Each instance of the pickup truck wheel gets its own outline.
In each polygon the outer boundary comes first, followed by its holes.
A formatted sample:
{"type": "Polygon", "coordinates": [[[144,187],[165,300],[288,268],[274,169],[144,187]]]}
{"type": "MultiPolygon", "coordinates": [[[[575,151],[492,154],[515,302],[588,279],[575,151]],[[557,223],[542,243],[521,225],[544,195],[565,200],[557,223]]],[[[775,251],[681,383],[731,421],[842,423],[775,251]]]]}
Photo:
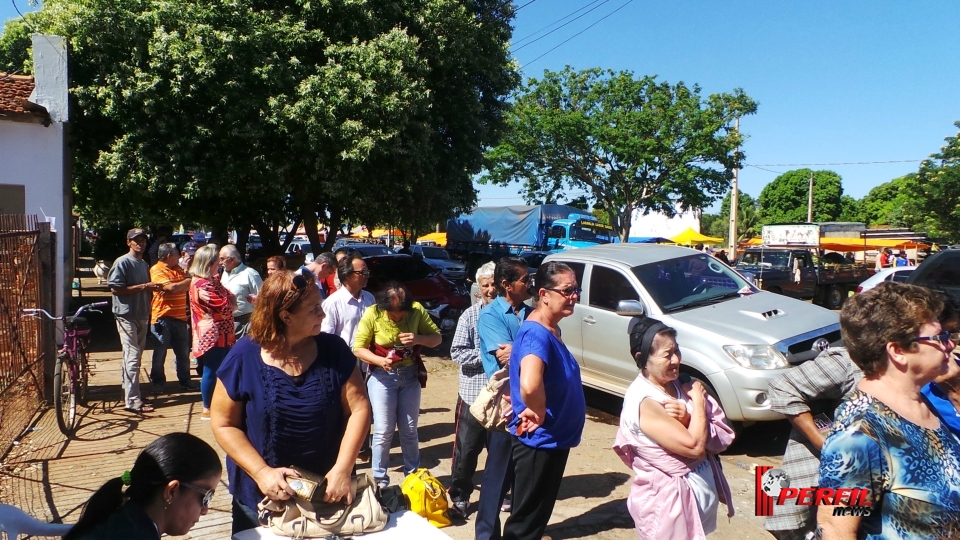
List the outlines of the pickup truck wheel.
{"type": "MultiPolygon", "coordinates": [[[[698,375],[690,374],[692,381],[697,381],[701,382],[707,391],[708,394],[718,403],[723,407],[723,405],[712,385],[704,378],[698,375]]],[[[744,427],[742,422],[730,420],[727,416],[723,419],[727,425],[734,431],[736,437],[739,437],[742,432],[744,427]]]]}
{"type": "Polygon", "coordinates": [[[840,310],[847,296],[845,288],[836,285],[829,288],[826,296],[825,307],[832,310],[840,310]]]}

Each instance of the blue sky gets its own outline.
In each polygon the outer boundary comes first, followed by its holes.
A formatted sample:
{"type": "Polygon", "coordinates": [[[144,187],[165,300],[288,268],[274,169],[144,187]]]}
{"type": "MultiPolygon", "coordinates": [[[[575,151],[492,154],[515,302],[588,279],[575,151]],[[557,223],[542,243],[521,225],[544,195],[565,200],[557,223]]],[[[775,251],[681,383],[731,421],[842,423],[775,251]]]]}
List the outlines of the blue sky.
{"type": "MultiPolygon", "coordinates": [[[[518,11],[514,35],[515,49],[524,44],[520,39],[589,4],[596,9],[567,26],[514,53],[526,77],[540,77],[544,69],[559,70],[568,64],[577,69],[596,67],[633,71],[637,76],[653,75],[672,83],[700,84],[704,95],[740,87],[760,104],[757,114],[743,119],[741,129],[749,138],[743,149],[748,162],[779,173],[796,167],[775,165],[920,160],[941,148],[944,137],[957,134],[953,122],[960,119],[960,71],[955,60],[960,47],[960,6],[954,1],[903,2],[890,0],[797,2],[678,0],[663,3],[639,0],[536,0],[518,11]],[[623,5],[619,11],[540,59],[536,58],[623,5]]],[[[859,199],[875,186],[917,169],[919,163],[891,163],[887,164],[814,166],[810,168],[835,170],[843,177],[844,192],[859,199]]],[[[479,185],[481,206],[520,204],[519,186],[497,188],[479,185]]],[[[777,174],[748,166],[740,173],[741,190],[756,196],[777,174]]],[[[16,16],[12,4],[0,1],[0,20],[16,16]]],[[[21,10],[29,9],[24,0],[16,0],[21,10]]],[[[519,6],[530,0],[516,0],[519,6]]]]}

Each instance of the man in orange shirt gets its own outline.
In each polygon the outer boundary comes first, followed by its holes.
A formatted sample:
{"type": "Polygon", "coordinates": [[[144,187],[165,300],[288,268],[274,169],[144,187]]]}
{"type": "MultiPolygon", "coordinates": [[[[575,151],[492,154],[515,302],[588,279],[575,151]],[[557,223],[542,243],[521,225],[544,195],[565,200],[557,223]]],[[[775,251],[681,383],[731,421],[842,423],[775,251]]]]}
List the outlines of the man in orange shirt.
{"type": "Polygon", "coordinates": [[[179,251],[174,243],[162,243],[158,250],[158,262],[150,268],[151,281],[162,287],[153,293],[151,309],[151,324],[150,329],[157,341],[153,354],[150,376],[153,386],[153,393],[158,395],[162,392],[166,381],[164,366],[167,349],[172,347],[176,360],[176,369],[180,389],[197,390],[200,385],[190,380],[189,365],[189,353],[191,345],[191,336],[187,312],[187,297],[191,279],[179,266],[179,251]]]}

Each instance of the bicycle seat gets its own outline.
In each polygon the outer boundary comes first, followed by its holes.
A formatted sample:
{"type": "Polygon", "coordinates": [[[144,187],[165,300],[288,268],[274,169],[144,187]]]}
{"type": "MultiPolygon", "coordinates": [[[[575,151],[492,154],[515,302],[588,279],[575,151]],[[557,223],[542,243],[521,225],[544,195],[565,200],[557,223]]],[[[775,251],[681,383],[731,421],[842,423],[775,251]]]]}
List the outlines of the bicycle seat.
{"type": "Polygon", "coordinates": [[[64,323],[67,328],[85,328],[89,327],[87,319],[83,317],[77,317],[69,316],[64,318],[64,323]]]}

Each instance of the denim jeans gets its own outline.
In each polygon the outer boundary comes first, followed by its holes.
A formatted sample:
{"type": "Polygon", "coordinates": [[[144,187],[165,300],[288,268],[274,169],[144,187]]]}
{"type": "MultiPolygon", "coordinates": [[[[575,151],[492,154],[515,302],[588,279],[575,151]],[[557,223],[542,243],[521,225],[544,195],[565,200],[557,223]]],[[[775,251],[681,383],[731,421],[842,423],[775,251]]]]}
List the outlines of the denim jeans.
{"type": "Polygon", "coordinates": [[[181,384],[186,384],[190,382],[189,362],[189,353],[191,345],[191,331],[188,322],[168,317],[160,317],[155,324],[150,325],[150,330],[156,339],[157,343],[153,351],[150,379],[154,385],[163,385],[166,381],[164,366],[167,349],[172,348],[174,352],[177,377],[181,384]]]}
{"type": "Polygon", "coordinates": [[[123,362],[121,371],[125,408],[139,409],[142,405],[142,399],[140,389],[139,378],[141,363],[141,356],[146,344],[146,338],[149,324],[149,320],[132,320],[117,316],[116,321],[123,354],[123,362]]]}
{"type": "Polygon", "coordinates": [[[375,480],[382,483],[388,481],[387,469],[389,465],[389,454],[392,444],[394,429],[398,429],[404,463],[404,473],[409,474],[418,468],[420,463],[418,432],[418,424],[421,393],[416,364],[410,366],[400,367],[388,372],[381,368],[374,369],[367,383],[368,393],[372,408],[374,425],[371,469],[375,480]]]}
{"type": "Polygon", "coordinates": [[[217,379],[216,374],[223,360],[229,351],[230,347],[214,347],[202,354],[199,360],[203,362],[203,369],[200,387],[202,400],[203,409],[209,409],[217,379]]]}

